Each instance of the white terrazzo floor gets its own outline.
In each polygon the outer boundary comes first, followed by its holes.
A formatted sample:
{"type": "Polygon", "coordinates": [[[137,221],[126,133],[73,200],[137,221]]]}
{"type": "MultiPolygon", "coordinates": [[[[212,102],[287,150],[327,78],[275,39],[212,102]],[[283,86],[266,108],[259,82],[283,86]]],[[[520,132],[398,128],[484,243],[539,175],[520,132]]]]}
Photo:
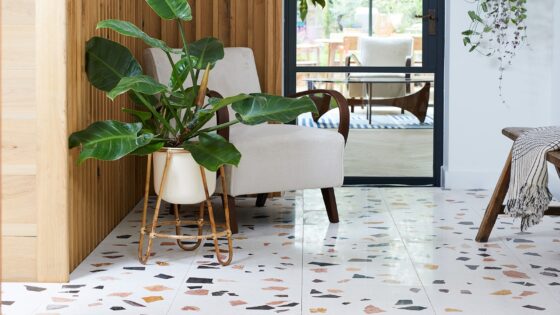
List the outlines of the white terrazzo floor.
{"type": "MultiPolygon", "coordinates": [[[[528,233],[519,233],[519,222],[502,216],[497,223],[489,243],[480,244],[473,241],[488,198],[488,191],[446,191],[434,188],[340,188],[337,193],[341,223],[329,225],[319,191],[292,192],[269,201],[266,208],[253,208],[254,199],[239,200],[238,209],[240,233],[234,236],[234,262],[228,267],[217,266],[210,242],[194,252],[183,252],[172,241],[157,240],[154,255],[145,267],[137,261],[137,253],[140,207],[131,212],[121,223],[73,273],[69,284],[2,283],[2,314],[261,314],[333,314],[337,315],[372,314],[560,314],[560,217],[548,217],[528,233]]],[[[184,215],[194,212],[185,208],[184,215]]]]}

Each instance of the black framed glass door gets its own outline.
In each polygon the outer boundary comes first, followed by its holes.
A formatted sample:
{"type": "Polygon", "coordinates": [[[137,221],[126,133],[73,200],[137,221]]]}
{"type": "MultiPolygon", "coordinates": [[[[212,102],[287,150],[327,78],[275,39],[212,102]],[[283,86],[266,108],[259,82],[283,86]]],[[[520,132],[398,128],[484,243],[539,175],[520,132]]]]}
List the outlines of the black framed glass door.
{"type": "MultiPolygon", "coordinates": [[[[444,0],[328,0],[325,9],[311,7],[305,22],[300,19],[298,10],[299,0],[285,0],[285,66],[284,87],[286,95],[311,88],[325,88],[338,90],[349,100],[352,109],[350,134],[345,157],[345,184],[377,184],[440,185],[440,171],[443,160],[443,79],[444,0]]],[[[330,111],[317,122],[305,115],[299,118],[297,123],[308,127],[331,129],[337,128],[336,111],[330,111]]]]}

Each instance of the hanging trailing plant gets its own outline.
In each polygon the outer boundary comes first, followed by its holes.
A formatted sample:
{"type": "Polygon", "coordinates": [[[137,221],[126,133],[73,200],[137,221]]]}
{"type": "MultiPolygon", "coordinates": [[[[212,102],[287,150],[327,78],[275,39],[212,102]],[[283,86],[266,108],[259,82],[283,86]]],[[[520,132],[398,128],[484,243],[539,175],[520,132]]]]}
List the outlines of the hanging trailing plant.
{"type": "Polygon", "coordinates": [[[308,11],[309,3],[315,6],[319,5],[324,8],[326,4],[326,0],[300,0],[300,6],[299,6],[301,21],[305,21],[308,11]]]}
{"type": "Polygon", "coordinates": [[[468,48],[470,52],[477,52],[489,57],[496,57],[499,63],[499,85],[500,95],[502,98],[503,78],[504,72],[507,66],[511,65],[514,58],[520,48],[527,45],[526,23],[527,17],[527,0],[473,0],[476,5],[476,9],[468,12],[471,23],[468,29],[462,32],[464,45],[468,48]]]}

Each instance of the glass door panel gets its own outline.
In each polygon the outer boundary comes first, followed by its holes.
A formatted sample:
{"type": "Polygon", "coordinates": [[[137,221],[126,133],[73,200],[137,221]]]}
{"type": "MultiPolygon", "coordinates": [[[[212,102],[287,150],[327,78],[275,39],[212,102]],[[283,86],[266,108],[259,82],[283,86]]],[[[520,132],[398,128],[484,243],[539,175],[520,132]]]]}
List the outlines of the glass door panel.
{"type": "Polygon", "coordinates": [[[339,1],[328,1],[325,8],[311,6],[305,22],[298,18],[297,27],[297,66],[346,66],[348,61],[347,57],[353,55],[357,58],[351,60],[352,65],[359,64],[366,66],[385,66],[402,67],[406,66],[406,57],[411,58],[411,66],[422,66],[423,46],[423,23],[425,19],[420,18],[423,14],[423,0],[343,0],[339,1]],[[380,59],[379,55],[384,45],[393,42],[400,42],[401,51],[392,51],[401,55],[406,54],[405,58],[380,59]]]}
{"type": "MultiPolygon", "coordinates": [[[[298,9],[299,1],[287,1],[286,52],[287,69],[285,79],[286,94],[312,89],[332,89],[340,92],[347,98],[351,108],[350,132],[345,155],[346,184],[428,184],[439,185],[439,170],[442,159],[442,86],[440,82],[443,60],[443,31],[437,24],[443,20],[443,0],[339,0],[327,1],[325,9],[310,6],[305,22],[300,19],[298,9]]],[[[332,110],[318,120],[309,115],[302,115],[297,121],[298,125],[337,132],[338,110],[332,110]]]]}

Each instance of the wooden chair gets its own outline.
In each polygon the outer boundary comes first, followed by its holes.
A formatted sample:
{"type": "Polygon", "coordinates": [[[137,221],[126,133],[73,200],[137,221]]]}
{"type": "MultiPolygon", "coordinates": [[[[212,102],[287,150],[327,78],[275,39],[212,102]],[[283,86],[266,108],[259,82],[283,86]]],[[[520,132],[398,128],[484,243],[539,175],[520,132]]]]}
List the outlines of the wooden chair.
{"type": "MultiPolygon", "coordinates": [[[[511,167],[512,156],[510,152],[492,196],[486,210],[485,214],[478,231],[476,238],[476,242],[487,242],[497,219],[498,215],[504,213],[504,207],[503,203],[509,187],[511,167]]],[[[526,128],[512,127],[503,129],[502,133],[507,137],[513,140],[515,140],[525,132],[532,128],[526,128]]],[[[547,161],[552,163],[555,167],[560,177],[560,151],[555,151],[547,153],[547,161]]],[[[560,215],[560,207],[551,207],[544,214],[551,215],[560,215]]]]}

